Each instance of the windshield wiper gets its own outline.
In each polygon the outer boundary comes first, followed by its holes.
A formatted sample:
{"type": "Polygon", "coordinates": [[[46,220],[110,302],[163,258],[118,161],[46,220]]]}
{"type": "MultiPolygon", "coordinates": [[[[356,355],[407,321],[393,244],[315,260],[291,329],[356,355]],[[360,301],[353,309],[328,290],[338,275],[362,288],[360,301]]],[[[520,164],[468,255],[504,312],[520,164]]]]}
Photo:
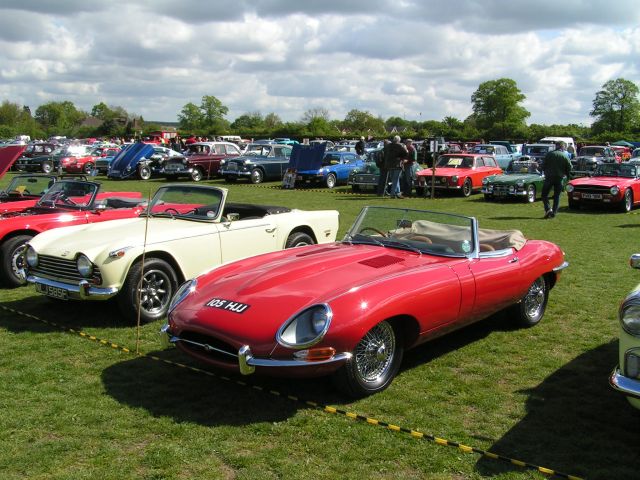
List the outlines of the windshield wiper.
{"type": "Polygon", "coordinates": [[[380,246],[385,246],[384,243],[370,236],[358,234],[354,235],[356,236],[350,236],[350,241],[351,243],[360,244],[372,244],[380,246]]]}

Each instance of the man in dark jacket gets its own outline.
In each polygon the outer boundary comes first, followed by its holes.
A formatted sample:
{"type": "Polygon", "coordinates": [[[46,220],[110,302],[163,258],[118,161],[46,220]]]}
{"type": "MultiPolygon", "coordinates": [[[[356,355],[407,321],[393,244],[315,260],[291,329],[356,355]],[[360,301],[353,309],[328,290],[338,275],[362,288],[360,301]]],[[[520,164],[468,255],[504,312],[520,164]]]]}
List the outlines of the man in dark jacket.
{"type": "Polygon", "coordinates": [[[572,166],[567,154],[566,153],[566,142],[558,142],[556,145],[556,150],[547,153],[544,159],[542,168],[545,178],[542,189],[541,195],[545,213],[544,218],[553,218],[557,214],[560,201],[560,196],[563,188],[562,183],[564,177],[570,178],[572,166]],[[552,187],[553,189],[553,208],[550,210],[549,199],[549,194],[552,187]]]}
{"type": "Polygon", "coordinates": [[[385,168],[389,173],[389,182],[391,185],[391,190],[390,194],[392,198],[404,198],[400,191],[400,176],[402,169],[403,162],[408,156],[408,152],[405,146],[400,141],[400,137],[397,135],[393,138],[392,142],[386,145],[384,151],[384,164],[385,168]]]}

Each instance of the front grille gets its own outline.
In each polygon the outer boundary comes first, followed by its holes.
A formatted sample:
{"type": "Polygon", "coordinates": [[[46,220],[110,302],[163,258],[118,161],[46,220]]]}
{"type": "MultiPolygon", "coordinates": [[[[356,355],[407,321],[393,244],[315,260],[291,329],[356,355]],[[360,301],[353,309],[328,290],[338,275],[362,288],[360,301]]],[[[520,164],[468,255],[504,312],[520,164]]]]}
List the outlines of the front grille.
{"type": "MultiPolygon", "coordinates": [[[[78,272],[75,259],[64,259],[57,257],[45,255],[38,256],[38,265],[34,268],[30,267],[29,272],[35,275],[65,281],[78,282],[86,279],[78,272]]],[[[101,276],[98,268],[94,265],[91,277],[92,283],[97,284],[101,283],[101,276]]]]}
{"type": "Polygon", "coordinates": [[[504,184],[494,184],[493,187],[493,194],[497,194],[498,195],[502,194],[505,195],[509,193],[509,186],[504,184]]]}
{"type": "Polygon", "coordinates": [[[214,337],[190,331],[183,331],[179,337],[181,340],[180,345],[184,348],[192,351],[201,355],[205,355],[216,361],[236,365],[238,364],[238,357],[237,350],[233,346],[214,337]]]}
{"type": "Polygon", "coordinates": [[[574,192],[584,193],[588,193],[609,194],[610,192],[610,187],[605,186],[583,185],[574,185],[574,192]]]}

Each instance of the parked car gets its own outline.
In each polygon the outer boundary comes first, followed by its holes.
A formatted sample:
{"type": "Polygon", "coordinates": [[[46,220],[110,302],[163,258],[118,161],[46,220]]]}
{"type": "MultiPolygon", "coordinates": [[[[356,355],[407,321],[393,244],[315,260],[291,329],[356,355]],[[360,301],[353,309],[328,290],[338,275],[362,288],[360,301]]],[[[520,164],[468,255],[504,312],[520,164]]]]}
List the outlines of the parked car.
{"type": "Polygon", "coordinates": [[[22,155],[23,157],[30,158],[51,154],[56,148],[57,144],[45,142],[40,142],[27,145],[22,155]]]}
{"type": "Polygon", "coordinates": [[[236,157],[240,156],[240,150],[238,146],[230,142],[196,142],[187,146],[187,150],[183,157],[175,157],[167,159],[164,166],[164,174],[167,179],[172,180],[181,177],[188,177],[194,181],[213,178],[219,175],[221,160],[230,157],[236,157]]]}
{"type": "Polygon", "coordinates": [[[634,160],[640,158],[640,148],[637,148],[633,150],[632,155],[630,160],[634,160]]]}
{"type": "MultiPolygon", "coordinates": [[[[375,191],[378,186],[380,171],[379,165],[383,163],[384,152],[382,147],[365,152],[365,160],[363,165],[354,169],[350,172],[348,181],[347,182],[351,187],[353,192],[358,192],[362,190],[371,188],[375,191]]],[[[418,164],[416,161],[414,165],[418,169],[418,164]]]]}
{"type": "Polygon", "coordinates": [[[516,324],[526,327],[535,326],[543,318],[549,294],[567,264],[559,247],[547,241],[526,239],[518,230],[479,230],[476,218],[444,213],[399,208],[365,207],[342,241],[328,245],[299,248],[295,253],[277,252],[226,264],[184,283],[175,295],[169,310],[168,322],[162,329],[169,341],[187,354],[216,367],[245,374],[259,373],[291,377],[332,375],[339,388],[351,396],[362,396],[378,392],[389,386],[399,369],[405,350],[505,309],[516,324]]]}
{"type": "MultiPolygon", "coordinates": [[[[438,157],[435,172],[430,168],[424,169],[417,172],[418,191],[426,192],[430,190],[432,185],[432,178],[434,181],[435,189],[442,190],[456,191],[467,197],[471,195],[473,191],[482,189],[482,182],[485,177],[491,175],[501,174],[502,170],[496,163],[495,158],[490,154],[463,153],[459,154],[444,154],[438,157]]],[[[500,145],[490,147],[500,148],[500,145]]]]}
{"type": "Polygon", "coordinates": [[[220,264],[249,256],[302,245],[334,242],[338,227],[338,211],[305,211],[273,206],[227,203],[227,189],[194,184],[166,185],[159,188],[146,211],[138,217],[99,225],[89,225],[60,229],[39,235],[30,241],[26,252],[27,280],[34,284],[38,293],[65,300],[104,300],[115,297],[125,318],[136,321],[139,302],[142,323],[165,317],[171,299],[180,283],[220,264]]]}
{"type": "Polygon", "coordinates": [[[486,144],[477,144],[470,149],[467,153],[472,153],[484,155],[491,155],[494,157],[497,164],[501,169],[507,169],[510,162],[515,159],[519,158],[521,155],[518,153],[511,153],[504,145],[486,144]]]}
{"type": "Polygon", "coordinates": [[[583,176],[591,174],[596,170],[597,166],[606,163],[616,163],[617,161],[615,153],[611,147],[607,146],[584,146],[579,151],[577,156],[571,159],[574,176],[583,176]]]}
{"type": "Polygon", "coordinates": [[[324,154],[320,168],[316,169],[296,171],[296,183],[302,184],[305,183],[317,185],[322,184],[331,189],[340,184],[347,184],[350,174],[354,169],[363,167],[365,162],[357,154],[350,152],[335,152],[331,151],[324,154]]]}
{"type": "Polygon", "coordinates": [[[622,146],[612,145],[611,147],[616,155],[620,160],[621,161],[626,161],[630,159],[631,157],[631,150],[630,148],[626,146],[622,146]]]}
{"type": "Polygon", "coordinates": [[[485,200],[504,199],[509,198],[513,199],[517,198],[526,202],[533,203],[541,194],[544,177],[537,162],[530,160],[521,160],[512,162],[507,170],[502,174],[492,175],[485,177],[482,181],[482,190],[485,200]]]}
{"type": "Polygon", "coordinates": [[[544,160],[548,152],[555,150],[555,144],[551,143],[542,143],[540,144],[529,144],[523,145],[522,152],[521,160],[526,161],[533,161],[537,162],[540,168],[543,166],[544,160]]]}
{"type": "Polygon", "coordinates": [[[15,163],[17,170],[22,171],[50,173],[55,170],[61,171],[65,165],[69,163],[76,158],[85,157],[90,154],[90,147],[86,145],[65,145],[57,148],[49,154],[31,157],[21,157],[15,163]]]}
{"type": "MultiPolygon", "coordinates": [[[[72,225],[101,222],[116,219],[137,216],[141,210],[140,204],[144,202],[140,192],[99,193],[99,183],[75,180],[61,180],[52,185],[33,207],[19,211],[4,213],[0,216],[0,282],[5,286],[15,287],[25,283],[24,264],[22,254],[25,244],[34,236],[44,231],[72,225]]],[[[101,238],[97,235],[93,240],[94,244],[101,242],[101,238]]]]}
{"type": "MultiPolygon", "coordinates": [[[[610,385],[615,389],[625,395],[631,405],[640,410],[640,293],[640,289],[636,288],[624,299],[618,311],[619,325],[619,334],[618,349],[619,353],[618,364],[614,369],[609,378],[610,385]]],[[[629,261],[631,268],[640,269],[640,254],[633,254],[629,261]]]]}
{"type": "Polygon", "coordinates": [[[575,209],[584,206],[592,206],[596,205],[613,207],[624,212],[628,212],[640,202],[640,167],[627,162],[622,164],[612,163],[600,163],[591,176],[572,179],[566,186],[569,208],[575,209]]]}
{"type": "Polygon", "coordinates": [[[108,169],[107,176],[112,179],[124,179],[134,177],[141,180],[148,178],[149,160],[154,153],[155,144],[150,143],[136,142],[125,146],[111,161],[108,169]]]}
{"type": "Polygon", "coordinates": [[[515,160],[519,159],[521,157],[522,153],[519,149],[518,151],[518,146],[508,141],[493,140],[488,143],[495,145],[501,145],[505,147],[509,153],[513,156],[512,159],[515,160]]]}
{"type": "Polygon", "coordinates": [[[254,143],[248,146],[245,152],[242,156],[223,159],[220,165],[220,174],[228,182],[233,182],[241,178],[245,178],[254,184],[258,184],[268,180],[281,180],[287,170],[292,150],[292,146],[280,144],[254,143]]]}
{"type": "Polygon", "coordinates": [[[9,145],[0,147],[0,179],[5,175],[7,171],[13,167],[16,162],[21,156],[26,147],[23,145],[9,145]]]}
{"type": "Polygon", "coordinates": [[[88,145],[84,145],[82,149],[79,148],[74,150],[75,154],[61,158],[60,163],[62,170],[68,173],[79,173],[90,174],[94,168],[97,157],[94,152],[95,149],[88,145]]]}
{"type": "Polygon", "coordinates": [[[4,190],[0,192],[0,214],[15,211],[21,211],[36,205],[38,199],[42,197],[55,182],[62,179],[70,179],[87,180],[86,175],[68,175],[23,174],[12,177],[10,184],[4,190]]]}

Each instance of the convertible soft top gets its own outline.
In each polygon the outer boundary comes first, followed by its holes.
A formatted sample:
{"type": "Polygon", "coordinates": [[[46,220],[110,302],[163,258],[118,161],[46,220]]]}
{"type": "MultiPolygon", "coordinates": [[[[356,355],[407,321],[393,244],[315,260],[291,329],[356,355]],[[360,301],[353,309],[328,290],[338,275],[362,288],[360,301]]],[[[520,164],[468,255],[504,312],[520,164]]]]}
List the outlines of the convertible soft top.
{"type": "MultiPolygon", "coordinates": [[[[456,225],[449,225],[423,220],[418,220],[413,222],[410,229],[412,233],[428,236],[433,241],[439,240],[443,242],[462,241],[469,239],[469,228],[456,225]]],[[[518,251],[525,245],[526,239],[520,230],[506,230],[478,229],[478,240],[480,244],[490,245],[496,250],[500,250],[508,248],[513,248],[518,251]]]]}

